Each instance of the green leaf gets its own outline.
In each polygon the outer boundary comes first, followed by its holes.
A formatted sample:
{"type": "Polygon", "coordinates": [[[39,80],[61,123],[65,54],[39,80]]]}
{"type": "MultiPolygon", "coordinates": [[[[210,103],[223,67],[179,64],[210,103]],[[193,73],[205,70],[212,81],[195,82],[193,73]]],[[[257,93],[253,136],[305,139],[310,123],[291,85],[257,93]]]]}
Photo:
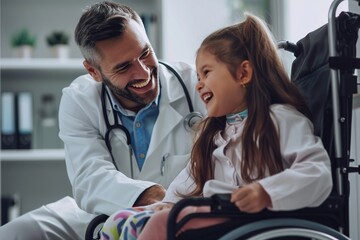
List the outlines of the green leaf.
{"type": "Polygon", "coordinates": [[[49,46],[53,46],[61,44],[67,45],[69,42],[69,35],[66,33],[62,31],[53,31],[51,34],[46,37],[47,42],[49,46]]]}
{"type": "Polygon", "coordinates": [[[26,45],[34,47],[36,42],[36,38],[30,34],[28,30],[24,28],[13,35],[12,40],[12,45],[13,47],[17,47],[26,45]]]}

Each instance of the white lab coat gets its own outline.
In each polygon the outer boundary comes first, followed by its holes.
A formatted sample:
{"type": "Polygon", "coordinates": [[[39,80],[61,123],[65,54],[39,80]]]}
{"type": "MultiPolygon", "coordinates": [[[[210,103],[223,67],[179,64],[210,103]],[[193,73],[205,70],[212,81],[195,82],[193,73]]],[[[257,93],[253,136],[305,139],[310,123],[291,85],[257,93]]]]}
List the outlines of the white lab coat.
{"type": "MultiPolygon", "coordinates": [[[[159,70],[161,93],[159,115],[154,127],[145,161],[140,173],[138,169],[135,157],[133,155],[134,179],[131,180],[129,152],[125,134],[119,130],[113,133],[111,139],[112,151],[118,167],[119,171],[115,169],[104,140],[106,130],[100,98],[101,92],[101,83],[94,81],[90,75],[81,76],[73,81],[71,85],[63,90],[63,96],[61,100],[59,113],[60,131],[59,135],[65,144],[67,172],[72,186],[74,198],[81,209],[94,214],[104,213],[109,215],[120,209],[132,206],[140,194],[147,188],[157,183],[167,187],[173,179],[186,165],[189,160],[192,142],[192,134],[184,129],[184,119],[189,112],[188,104],[183,89],[175,76],[160,63],[159,70]],[[161,175],[161,166],[164,160],[164,171],[161,175]]],[[[197,81],[196,72],[190,66],[183,63],[171,64],[182,77],[189,92],[195,110],[205,114],[204,105],[196,92],[195,85],[197,81]]],[[[110,123],[113,123],[113,113],[107,97],[107,112],[110,123]]]]}
{"type": "MultiPolygon", "coordinates": [[[[273,210],[291,210],[306,207],[312,207],[320,205],[330,194],[332,187],[332,183],[330,161],[329,157],[319,137],[313,135],[313,126],[309,119],[288,105],[275,104],[271,106],[273,121],[279,133],[282,156],[282,160],[285,170],[277,174],[263,178],[259,182],[271,198],[273,210]]],[[[214,179],[207,181],[203,189],[203,196],[208,197],[216,193],[230,193],[237,188],[245,184],[241,177],[240,170],[241,155],[240,138],[246,119],[244,121],[235,126],[227,126],[226,130],[227,136],[225,141],[219,134],[216,138],[217,149],[214,152],[214,156],[212,160],[214,165],[214,179]],[[230,138],[235,139],[232,144],[230,138]],[[229,156],[233,156],[232,160],[229,156]]],[[[170,202],[177,202],[182,198],[176,193],[187,194],[194,189],[194,181],[189,175],[189,164],[175,179],[170,186],[163,201],[170,202]]]]}

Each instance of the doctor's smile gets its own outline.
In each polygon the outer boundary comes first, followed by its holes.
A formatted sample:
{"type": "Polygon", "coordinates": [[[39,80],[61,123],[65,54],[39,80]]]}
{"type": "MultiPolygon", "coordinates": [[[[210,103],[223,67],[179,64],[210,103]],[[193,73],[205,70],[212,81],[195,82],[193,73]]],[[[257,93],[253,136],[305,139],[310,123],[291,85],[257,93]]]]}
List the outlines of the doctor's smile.
{"type": "Polygon", "coordinates": [[[130,88],[131,87],[138,89],[144,88],[146,86],[150,83],[151,79],[150,78],[144,81],[140,81],[132,84],[130,84],[130,88]]]}
{"type": "Polygon", "coordinates": [[[157,78],[154,74],[150,74],[152,75],[148,78],[147,79],[135,80],[130,81],[127,85],[126,88],[135,93],[140,94],[144,94],[149,91],[152,91],[157,89],[157,83],[156,85],[157,78]]]}

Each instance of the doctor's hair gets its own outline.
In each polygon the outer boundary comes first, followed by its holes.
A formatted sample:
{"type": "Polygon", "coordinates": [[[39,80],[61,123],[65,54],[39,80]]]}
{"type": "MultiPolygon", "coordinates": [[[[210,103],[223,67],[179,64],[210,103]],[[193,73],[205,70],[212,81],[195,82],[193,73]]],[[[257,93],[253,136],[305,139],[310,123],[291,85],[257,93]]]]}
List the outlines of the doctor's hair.
{"type": "MultiPolygon", "coordinates": [[[[283,170],[279,136],[271,116],[270,104],[289,104],[309,118],[309,112],[299,90],[290,80],[282,63],[273,37],[265,22],[256,16],[247,13],[244,21],[224,28],[214,32],[204,39],[197,53],[201,51],[206,51],[213,55],[217,61],[224,63],[233,77],[236,78],[236,73],[238,68],[244,60],[248,60],[253,70],[251,81],[245,85],[246,91],[245,101],[248,109],[248,113],[241,138],[241,155],[240,170],[241,177],[246,184],[263,178],[268,174],[273,175],[283,170]]],[[[203,187],[206,181],[214,178],[213,159],[212,154],[215,149],[214,138],[216,134],[225,129],[226,123],[226,116],[219,117],[209,117],[203,120],[199,136],[195,141],[191,154],[191,174],[195,182],[195,190],[189,195],[201,195],[203,187]]]]}
{"type": "Polygon", "coordinates": [[[81,16],[75,30],[75,40],[84,58],[95,66],[99,67],[99,62],[102,54],[97,51],[95,44],[99,41],[121,36],[123,34],[130,19],[134,20],[144,27],[143,23],[139,15],[132,9],[128,6],[113,2],[107,1],[96,3],[88,7],[81,16]]]}

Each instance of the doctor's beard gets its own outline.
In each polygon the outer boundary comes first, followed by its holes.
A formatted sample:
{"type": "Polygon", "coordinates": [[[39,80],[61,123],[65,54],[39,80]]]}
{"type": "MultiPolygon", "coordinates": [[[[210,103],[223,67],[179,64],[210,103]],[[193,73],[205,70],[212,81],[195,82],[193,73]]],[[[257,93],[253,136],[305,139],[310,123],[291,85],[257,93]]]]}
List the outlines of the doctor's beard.
{"type": "Polygon", "coordinates": [[[153,101],[158,96],[159,88],[159,81],[157,71],[155,68],[151,76],[155,79],[155,89],[154,89],[150,92],[146,93],[146,95],[141,95],[135,94],[130,90],[130,86],[132,82],[133,81],[130,82],[122,89],[116,86],[107,78],[103,75],[102,74],[103,81],[105,84],[110,90],[118,99],[120,98],[124,98],[131,101],[145,106],[146,105],[153,101]],[[146,96],[150,93],[153,97],[150,99],[146,96]]]}

